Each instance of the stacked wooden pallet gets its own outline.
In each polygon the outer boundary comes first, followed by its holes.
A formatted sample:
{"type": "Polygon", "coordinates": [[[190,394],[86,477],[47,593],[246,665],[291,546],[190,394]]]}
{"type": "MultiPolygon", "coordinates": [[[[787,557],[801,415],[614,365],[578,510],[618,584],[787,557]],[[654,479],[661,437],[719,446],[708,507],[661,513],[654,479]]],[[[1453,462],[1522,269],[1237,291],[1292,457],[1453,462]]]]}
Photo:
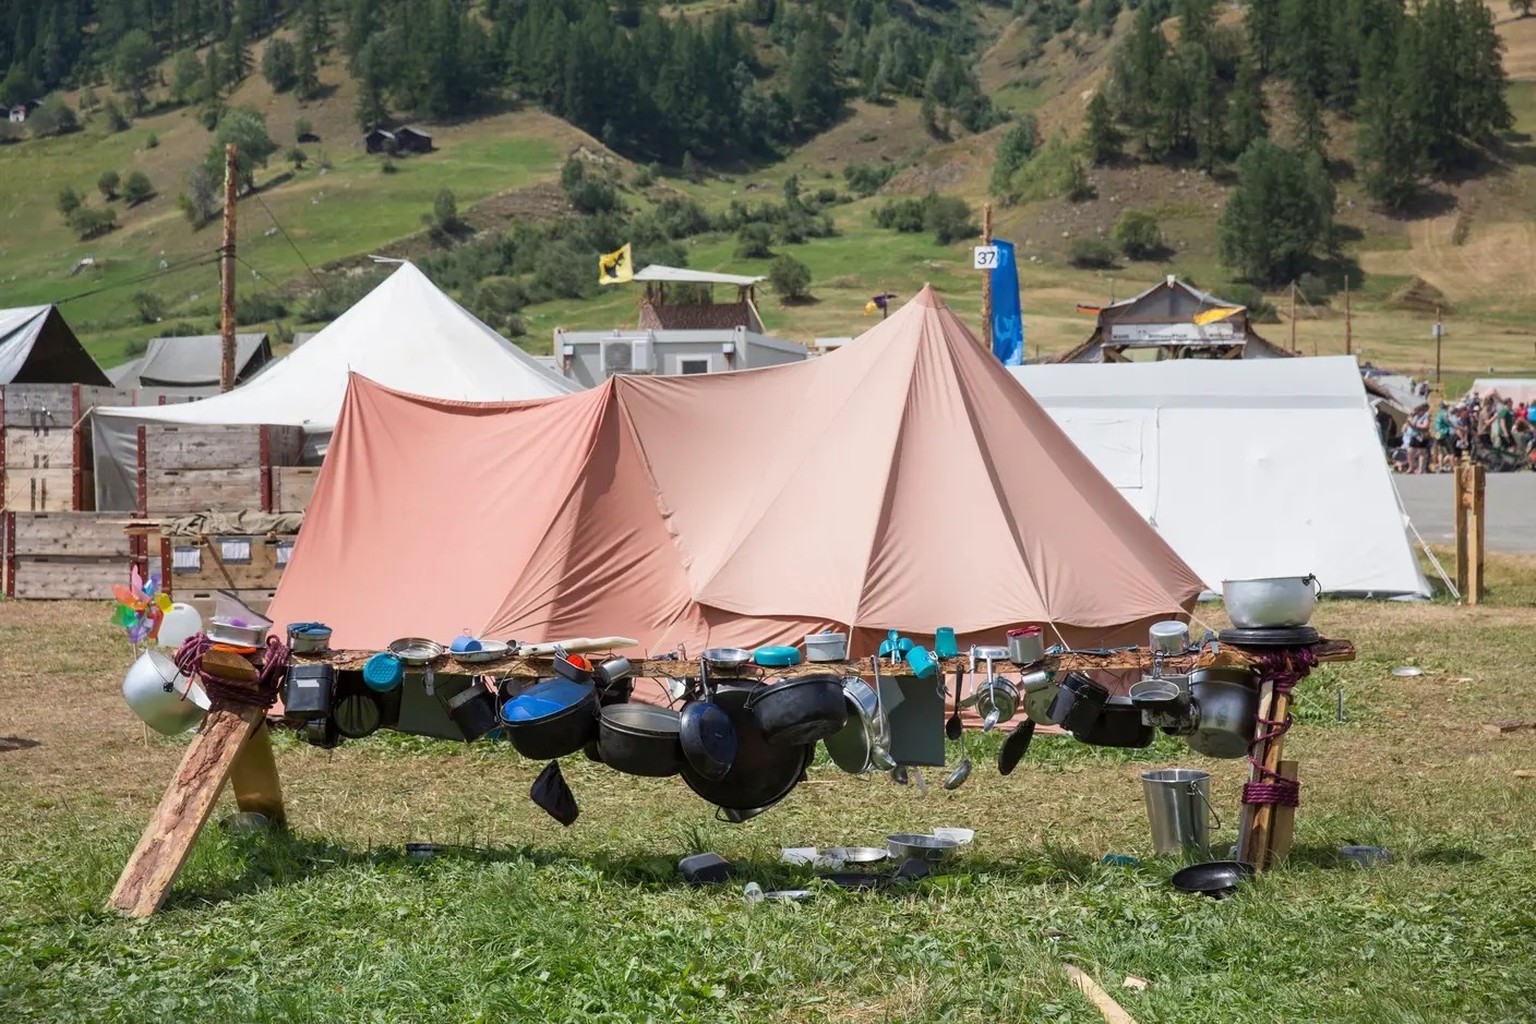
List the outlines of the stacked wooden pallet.
{"type": "Polygon", "coordinates": [[[94,406],[124,404],[132,398],[129,392],[109,388],[75,384],[10,384],[0,388],[0,491],[0,507],[7,511],[50,512],[89,510],[95,508],[91,458],[91,430],[84,417],[94,406]]]}
{"type": "Polygon", "coordinates": [[[274,468],[297,467],[302,454],[303,440],[302,428],[287,426],[156,424],[139,426],[137,441],[138,512],[142,515],[161,515],[220,510],[271,509],[274,468]]]}
{"type": "Polygon", "coordinates": [[[0,519],[0,529],[4,534],[4,592],[7,597],[23,599],[112,599],[112,585],[127,582],[136,552],[136,543],[125,533],[120,520],[110,514],[90,512],[17,512],[6,512],[0,519]]]}

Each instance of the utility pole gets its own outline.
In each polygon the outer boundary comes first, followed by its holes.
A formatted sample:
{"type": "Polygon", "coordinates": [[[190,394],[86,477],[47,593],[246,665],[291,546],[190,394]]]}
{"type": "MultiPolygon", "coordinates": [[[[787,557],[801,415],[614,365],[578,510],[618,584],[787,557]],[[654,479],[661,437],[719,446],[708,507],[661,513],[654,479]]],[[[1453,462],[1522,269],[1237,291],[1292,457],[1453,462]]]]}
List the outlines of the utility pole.
{"type": "Polygon", "coordinates": [[[1441,385],[1442,381],[1441,365],[1442,361],[1442,342],[1444,331],[1441,313],[1441,307],[1437,302],[1436,319],[1433,329],[1435,341],[1435,380],[1437,387],[1441,385]]]}
{"type": "Polygon", "coordinates": [[[1345,341],[1345,355],[1353,355],[1352,334],[1352,317],[1349,278],[1346,274],[1344,284],[1344,293],[1346,320],[1345,341]]]}
{"type": "MultiPolygon", "coordinates": [[[[993,352],[991,269],[982,272],[982,329],[981,340],[987,352],[993,352]]],[[[992,210],[990,202],[984,203],[983,214],[982,245],[989,247],[992,243],[992,210]]]]}
{"type": "Polygon", "coordinates": [[[235,312],[234,308],[235,288],[236,202],[238,177],[237,146],[230,142],[225,149],[225,184],[223,230],[221,257],[221,361],[220,390],[225,393],[234,387],[236,355],[235,312]]]}
{"type": "Polygon", "coordinates": [[[1296,284],[1293,280],[1290,290],[1289,314],[1290,322],[1290,349],[1293,355],[1298,352],[1296,336],[1296,284]]]}

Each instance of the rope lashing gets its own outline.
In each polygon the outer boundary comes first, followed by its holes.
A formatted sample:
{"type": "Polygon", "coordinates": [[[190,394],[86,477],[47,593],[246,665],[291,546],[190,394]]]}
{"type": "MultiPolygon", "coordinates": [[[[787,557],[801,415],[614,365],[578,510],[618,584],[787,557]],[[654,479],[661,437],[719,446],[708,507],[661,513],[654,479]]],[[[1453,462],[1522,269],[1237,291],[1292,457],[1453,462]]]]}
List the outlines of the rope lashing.
{"type": "Polygon", "coordinates": [[[198,681],[210,699],[236,706],[267,709],[275,702],[286,678],[289,651],[285,643],[276,636],[269,636],[256,681],[247,682],[225,679],[202,670],[202,660],[213,644],[203,633],[187,638],[177,651],[174,660],[179,670],[198,681]]]}
{"type": "MultiPolygon", "coordinates": [[[[1248,759],[1258,776],[1257,781],[1246,783],[1242,791],[1242,803],[1252,805],[1270,804],[1288,807],[1298,807],[1300,785],[1298,781],[1286,778],[1265,766],[1257,753],[1263,746],[1284,736],[1290,730],[1293,720],[1288,708],[1284,719],[1260,718],[1257,724],[1262,727],[1248,747],[1248,759]]],[[[1275,695],[1289,694],[1300,680],[1306,677],[1318,662],[1315,654],[1309,646],[1266,651],[1259,655],[1255,667],[1261,682],[1272,682],[1275,695]]]]}

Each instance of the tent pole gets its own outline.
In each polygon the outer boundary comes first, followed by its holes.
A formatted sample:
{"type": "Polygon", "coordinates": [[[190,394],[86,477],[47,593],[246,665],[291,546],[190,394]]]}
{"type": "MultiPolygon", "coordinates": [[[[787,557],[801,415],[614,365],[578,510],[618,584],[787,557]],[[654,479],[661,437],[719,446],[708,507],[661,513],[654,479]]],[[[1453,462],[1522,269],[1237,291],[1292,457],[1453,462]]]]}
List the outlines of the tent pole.
{"type": "Polygon", "coordinates": [[[1344,282],[1344,293],[1346,320],[1345,331],[1345,352],[1348,356],[1353,354],[1352,335],[1352,315],[1349,278],[1346,273],[1344,282]]]}
{"type": "Polygon", "coordinates": [[[230,143],[225,147],[225,184],[223,230],[221,253],[221,361],[220,390],[225,393],[234,387],[236,352],[234,297],[236,226],[236,200],[238,173],[236,144],[230,143]]]}
{"type": "MultiPolygon", "coordinates": [[[[991,270],[982,273],[982,327],[981,340],[988,353],[993,350],[992,323],[992,305],[991,270]]],[[[983,209],[982,245],[987,246],[992,245],[992,211],[991,202],[986,202],[983,209]]]]}
{"type": "Polygon", "coordinates": [[[1290,329],[1290,350],[1293,355],[1297,353],[1296,326],[1296,283],[1293,281],[1290,288],[1290,302],[1289,307],[1290,329]]]}

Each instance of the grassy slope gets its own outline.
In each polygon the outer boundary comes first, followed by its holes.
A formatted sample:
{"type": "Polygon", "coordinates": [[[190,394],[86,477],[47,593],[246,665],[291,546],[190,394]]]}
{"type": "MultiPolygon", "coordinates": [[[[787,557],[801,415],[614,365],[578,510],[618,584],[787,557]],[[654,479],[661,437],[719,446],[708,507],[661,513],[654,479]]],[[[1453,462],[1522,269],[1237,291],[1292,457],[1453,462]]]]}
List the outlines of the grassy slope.
{"type": "MultiPolygon", "coordinates": [[[[1517,142],[1508,166],[1446,191],[1446,213],[1398,221],[1371,213],[1353,181],[1341,181],[1341,220],[1361,236],[1348,247],[1367,274],[1355,301],[1354,346],[1363,357],[1413,373],[1432,370],[1431,314],[1394,309],[1389,297],[1418,275],[1443,290],[1454,307],[1443,357],[1446,370],[1462,375],[1536,368],[1536,333],[1529,321],[1536,267],[1536,145],[1517,142]]],[[[166,261],[209,253],[217,243],[215,225],[193,233],[170,199],[186,167],[207,147],[208,134],[183,110],[143,118],[123,135],[87,134],[0,150],[5,179],[38,185],[0,191],[0,302],[44,301],[132,279],[166,261]],[[108,166],[144,169],[167,194],[123,216],[124,230],[90,244],[73,242],[53,208],[53,194],[66,181],[93,195],[95,177],[108,166]],[[108,261],[105,271],[70,279],[68,269],[87,252],[108,261]],[[141,148],[149,130],[160,136],[158,149],[141,148]]],[[[414,231],[438,188],[452,187],[462,207],[499,196],[476,221],[490,227],[519,207],[505,196],[526,185],[551,182],[563,156],[578,146],[600,149],[588,136],[536,112],[508,113],[435,129],[442,152],[399,162],[400,174],[384,175],[356,145],[351,84],[333,67],[324,76],[340,84],[329,98],[302,107],[252,77],[232,100],[267,111],[273,135],[287,145],[296,117],[309,117],[324,140],[309,155],[325,152],[334,167],[323,175],[315,164],[293,176],[275,162],[263,178],[263,199],[314,264],[375,251],[414,231]]],[[[1226,186],[1193,172],[1142,167],[1101,169],[1093,174],[1099,198],[1081,206],[1053,200],[996,211],[996,232],[1020,245],[1030,354],[1061,350],[1079,342],[1092,325],[1073,306],[1128,295],[1174,272],[1216,289],[1231,278],[1216,259],[1215,226],[1226,186]],[[1077,271],[1064,263],[1071,238],[1106,234],[1121,210],[1132,207],[1156,210],[1175,253],[1166,263],[1127,264],[1112,272],[1077,271]]],[[[761,304],[770,330],[797,340],[859,333],[868,323],[861,310],[869,295],[886,288],[905,297],[930,280],[967,314],[979,312],[979,291],[966,244],[941,248],[928,239],[879,231],[869,217],[879,197],[835,208],[840,237],[784,249],[812,267],[816,302],[787,308],[765,294],[761,304]]],[[[841,186],[841,168],[852,162],[892,161],[904,166],[885,192],[916,195],[935,187],[981,203],[999,130],[941,145],[922,132],[914,102],[854,104],[846,121],[777,162],[700,184],[665,183],[716,207],[734,198],[775,198],[785,177],[798,173],[806,187],[841,186]]],[[[1101,80],[1115,39],[1086,39],[1074,50],[1054,39],[1037,59],[1020,66],[1021,29],[991,14],[997,41],[978,61],[980,79],[1004,109],[1035,112],[1047,131],[1078,131],[1083,105],[1101,80]]],[[[155,334],[155,327],[133,324],[130,285],[69,303],[65,310],[104,361],[117,362],[128,340],[155,334]]],[[[553,327],[607,327],[632,323],[635,294],[617,288],[586,302],[545,304],[528,310],[529,348],[545,351],[553,327]]],[[[1519,132],[1536,132],[1536,20],[1511,20],[1502,3],[1489,0],[1501,22],[1519,132]]],[[[242,255],[271,282],[308,283],[302,265],[262,208],[249,200],[241,205],[242,255]]],[[[174,307],[212,324],[215,273],[206,267],[153,281],[174,307]]],[[[1302,307],[1295,329],[1300,352],[1343,352],[1343,311],[1302,307]]],[[[735,259],[733,239],[705,237],[689,243],[689,262],[703,268],[762,271],[764,264],[735,259]]],[[[1289,342],[1289,323],[1262,328],[1273,340],[1289,342]]],[[[1348,155],[1349,127],[1338,125],[1340,156],[1348,155]]],[[[1276,95],[1276,122],[1285,121],[1283,97],[1276,95]]],[[[252,277],[242,287],[267,286],[252,277]]]]}
{"type": "Polygon", "coordinates": [[[1071,987],[1059,964],[1086,968],[1142,1023],[1530,1021],[1533,907],[1536,903],[1536,783],[1511,775],[1536,763],[1536,732],[1487,735],[1483,722],[1532,717],[1524,683],[1536,613],[1536,560],[1490,558],[1493,603],[1474,609],[1436,604],[1325,602],[1317,625],[1356,641],[1362,657],[1304,681],[1287,752],[1301,758],[1304,791],[1293,863],[1225,904],[1175,895],[1164,883],[1176,865],[1152,859],[1133,869],[1100,866],[1104,852],[1149,853],[1138,771],[1167,764],[1208,768],[1229,844],[1244,762],[1199,759],[1169,739],[1144,752],[1095,751],[1065,739],[1038,738],[1026,762],[1006,780],[994,773],[995,742],[973,744],[977,767],[964,789],[923,795],[820,765],[784,805],[746,826],[719,825],[678,780],[625,779],[575,756],[563,766],[583,810],[574,828],[562,829],[529,804],[525,792],[540,767],[495,744],[457,745],[382,735],[325,753],[280,736],[278,758],[295,833],[291,838],[203,835],[165,911],[146,922],[124,922],[100,908],[183,750],[183,743],[144,736],[116,693],[129,655],[103,604],[0,603],[0,734],[41,744],[0,754],[0,824],[7,838],[0,869],[0,1009],[8,1020],[520,1021],[1101,1022],[1071,987]],[[739,884],[804,885],[807,875],[776,864],[780,845],[876,843],[889,831],[962,824],[979,834],[954,872],[902,896],[823,894],[805,906],[745,905],[739,884]],[[690,889],[675,880],[676,859],[708,848],[742,866],[736,887],[690,889]],[[1396,861],[1380,871],[1348,870],[1333,852],[1346,842],[1386,845],[1396,861]],[[418,839],[489,847],[420,864],[402,858],[400,844],[418,839]],[[1426,676],[1396,680],[1390,667],[1419,663],[1426,676]],[[1142,994],[1119,988],[1125,974],[1151,982],[1142,994]],[[1334,721],[1336,692],[1343,691],[1348,722],[1334,721]]]}

